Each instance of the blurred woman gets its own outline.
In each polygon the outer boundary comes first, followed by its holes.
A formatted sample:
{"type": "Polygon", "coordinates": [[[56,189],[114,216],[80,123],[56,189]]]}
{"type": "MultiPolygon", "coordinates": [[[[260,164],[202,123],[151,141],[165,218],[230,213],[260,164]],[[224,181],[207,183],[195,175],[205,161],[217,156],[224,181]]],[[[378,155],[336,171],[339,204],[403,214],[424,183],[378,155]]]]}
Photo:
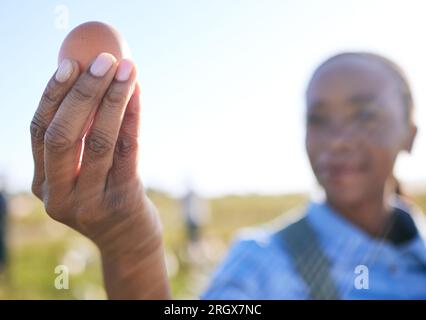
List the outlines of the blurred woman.
{"type": "Polygon", "coordinates": [[[219,268],[203,298],[216,299],[385,299],[403,298],[426,299],[426,255],[424,218],[403,193],[392,172],[399,153],[411,151],[417,130],[413,120],[413,101],[409,85],[402,71],[390,60],[375,54],[354,52],[336,55],[319,66],[312,76],[306,91],[306,149],[314,173],[325,194],[323,201],[311,202],[307,207],[303,218],[275,232],[262,231],[236,239],[224,263],[219,268]]]}

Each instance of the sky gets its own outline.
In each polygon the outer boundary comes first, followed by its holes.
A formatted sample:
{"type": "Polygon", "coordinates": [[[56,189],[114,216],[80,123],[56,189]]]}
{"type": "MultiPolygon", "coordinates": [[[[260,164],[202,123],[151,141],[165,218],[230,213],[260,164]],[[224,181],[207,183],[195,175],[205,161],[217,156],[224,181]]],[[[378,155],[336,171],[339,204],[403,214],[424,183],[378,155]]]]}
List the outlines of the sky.
{"type": "Polygon", "coordinates": [[[233,193],[269,193],[310,192],[316,185],[304,148],[304,93],[307,82],[316,66],[329,56],[347,50],[366,50],[382,54],[395,61],[405,70],[413,88],[419,132],[412,155],[402,155],[397,161],[396,174],[406,184],[426,183],[426,135],[423,130],[426,119],[426,92],[423,87],[426,82],[426,45],[423,40],[426,23],[423,14],[426,8],[425,1],[358,0],[354,1],[322,0],[262,0],[88,1],[8,1],[0,1],[0,65],[2,72],[0,79],[1,104],[0,149],[0,175],[5,176],[10,191],[30,190],[33,168],[29,130],[29,125],[45,85],[57,67],[57,54],[62,41],[72,28],[83,22],[94,20],[110,23],[126,38],[138,69],[143,99],[140,172],[145,186],[180,194],[188,183],[202,194],[212,196],[233,193]]]}

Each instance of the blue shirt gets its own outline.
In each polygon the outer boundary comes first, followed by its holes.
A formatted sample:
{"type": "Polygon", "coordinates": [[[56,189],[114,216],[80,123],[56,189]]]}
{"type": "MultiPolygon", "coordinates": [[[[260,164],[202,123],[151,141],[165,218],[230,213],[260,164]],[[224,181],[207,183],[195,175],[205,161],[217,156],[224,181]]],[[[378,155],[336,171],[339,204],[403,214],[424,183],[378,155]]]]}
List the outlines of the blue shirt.
{"type": "MultiPolygon", "coordinates": [[[[307,219],[316,234],[320,247],[331,263],[330,274],[341,299],[426,299],[426,239],[423,215],[412,215],[416,232],[413,238],[399,245],[372,237],[348,221],[325,203],[317,203],[311,202],[307,209],[307,219]],[[364,278],[360,287],[360,276],[364,278]]],[[[202,299],[306,299],[310,297],[308,288],[295,269],[289,256],[284,249],[282,241],[277,232],[259,229],[248,235],[239,235],[233,242],[227,256],[215,272],[208,288],[201,296],[202,299]]]]}

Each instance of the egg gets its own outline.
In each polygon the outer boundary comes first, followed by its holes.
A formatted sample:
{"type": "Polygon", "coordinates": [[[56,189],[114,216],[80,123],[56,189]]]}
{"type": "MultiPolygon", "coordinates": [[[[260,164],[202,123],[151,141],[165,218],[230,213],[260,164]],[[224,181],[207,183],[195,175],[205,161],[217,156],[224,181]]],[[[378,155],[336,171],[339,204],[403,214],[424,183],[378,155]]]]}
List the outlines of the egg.
{"type": "Polygon", "coordinates": [[[114,27],[104,23],[95,21],[84,23],[74,28],[65,38],[60,48],[58,58],[58,65],[64,58],[70,58],[77,61],[79,63],[81,70],[86,70],[99,53],[107,52],[113,55],[118,60],[125,58],[130,58],[130,51],[125,40],[114,27]]]}

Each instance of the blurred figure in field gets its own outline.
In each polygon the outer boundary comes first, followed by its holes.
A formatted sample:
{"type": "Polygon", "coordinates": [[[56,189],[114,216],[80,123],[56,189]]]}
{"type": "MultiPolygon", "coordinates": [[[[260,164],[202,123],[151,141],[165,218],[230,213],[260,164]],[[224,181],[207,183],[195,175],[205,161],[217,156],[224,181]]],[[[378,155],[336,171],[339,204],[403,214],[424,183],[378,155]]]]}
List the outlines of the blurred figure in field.
{"type": "Polygon", "coordinates": [[[201,232],[202,226],[206,224],[208,220],[208,209],[205,202],[198,195],[193,189],[192,187],[188,185],[185,195],[182,197],[181,201],[182,211],[185,221],[188,249],[189,254],[193,257],[202,251],[201,244],[202,236],[201,232]]]}
{"type": "Polygon", "coordinates": [[[0,178],[0,273],[4,272],[6,268],[7,264],[7,252],[6,239],[7,219],[7,212],[8,210],[6,193],[5,188],[4,178],[0,178]]]}

